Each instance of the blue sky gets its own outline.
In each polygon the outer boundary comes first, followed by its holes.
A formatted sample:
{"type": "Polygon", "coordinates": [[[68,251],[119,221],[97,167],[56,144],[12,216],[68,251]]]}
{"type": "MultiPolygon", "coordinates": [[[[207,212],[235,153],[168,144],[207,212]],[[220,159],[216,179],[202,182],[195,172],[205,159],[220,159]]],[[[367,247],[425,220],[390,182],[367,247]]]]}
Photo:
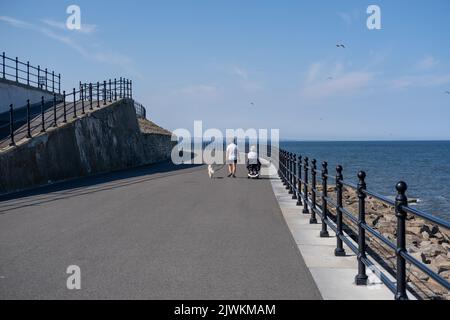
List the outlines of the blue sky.
{"type": "Polygon", "coordinates": [[[123,76],[134,80],[134,97],[146,106],[151,119],[168,129],[185,128],[192,130],[194,120],[203,120],[204,128],[279,128],[281,138],[308,140],[357,140],[450,139],[450,95],[445,93],[450,87],[450,0],[414,1],[255,1],[214,0],[178,1],[10,1],[0,0],[0,50],[12,56],[51,68],[62,74],[64,89],[70,89],[80,81],[94,81],[123,76]],[[82,31],[65,30],[66,8],[72,3],[81,7],[82,31]],[[367,30],[367,7],[372,4],[381,6],[382,30],[367,30]],[[337,48],[336,43],[345,43],[346,49],[337,48]]]}

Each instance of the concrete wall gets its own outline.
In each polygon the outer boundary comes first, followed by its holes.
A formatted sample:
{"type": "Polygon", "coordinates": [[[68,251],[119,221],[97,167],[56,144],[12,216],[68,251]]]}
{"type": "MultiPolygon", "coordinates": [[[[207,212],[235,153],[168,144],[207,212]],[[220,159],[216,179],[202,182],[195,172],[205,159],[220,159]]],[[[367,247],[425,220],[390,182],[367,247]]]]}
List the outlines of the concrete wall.
{"type": "Polygon", "coordinates": [[[44,99],[49,100],[53,100],[53,93],[33,87],[18,83],[14,81],[7,80],[0,78],[0,113],[4,112],[9,111],[9,105],[13,104],[15,108],[17,108],[25,106],[29,98],[31,104],[36,103],[41,101],[41,97],[44,96],[44,99]]]}
{"type": "Polygon", "coordinates": [[[98,110],[64,126],[48,132],[6,151],[0,152],[0,194],[21,190],[49,183],[98,173],[105,172],[154,163],[169,159],[173,143],[169,135],[141,133],[136,117],[132,101],[127,99],[98,110]]]}

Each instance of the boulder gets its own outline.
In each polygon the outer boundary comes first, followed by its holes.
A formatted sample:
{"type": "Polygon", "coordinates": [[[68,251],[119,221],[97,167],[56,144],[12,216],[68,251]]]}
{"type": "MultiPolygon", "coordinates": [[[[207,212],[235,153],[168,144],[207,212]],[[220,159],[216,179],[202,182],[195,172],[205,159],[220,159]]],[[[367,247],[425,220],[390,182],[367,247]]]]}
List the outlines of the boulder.
{"type": "Polygon", "coordinates": [[[439,255],[432,261],[431,265],[434,265],[437,269],[439,274],[445,271],[450,271],[450,261],[447,257],[446,255],[439,255]]]}

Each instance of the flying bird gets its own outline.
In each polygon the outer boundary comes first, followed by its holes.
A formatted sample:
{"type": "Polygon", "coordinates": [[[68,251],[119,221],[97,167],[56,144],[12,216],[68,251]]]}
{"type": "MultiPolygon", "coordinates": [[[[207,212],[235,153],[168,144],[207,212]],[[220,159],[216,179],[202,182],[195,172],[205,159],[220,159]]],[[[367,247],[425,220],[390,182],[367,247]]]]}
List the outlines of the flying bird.
{"type": "Polygon", "coordinates": [[[333,77],[329,76],[331,77],[326,78],[329,80],[333,80],[333,77]]]}
{"type": "Polygon", "coordinates": [[[345,49],[346,48],[344,44],[335,44],[337,45],[335,46],[339,48],[340,47],[345,49]]]}
{"type": "Polygon", "coordinates": [[[450,91],[445,91],[446,94],[450,94],[450,91]]]}
{"type": "Polygon", "coordinates": [[[253,106],[255,105],[254,102],[249,103],[253,106]]]}

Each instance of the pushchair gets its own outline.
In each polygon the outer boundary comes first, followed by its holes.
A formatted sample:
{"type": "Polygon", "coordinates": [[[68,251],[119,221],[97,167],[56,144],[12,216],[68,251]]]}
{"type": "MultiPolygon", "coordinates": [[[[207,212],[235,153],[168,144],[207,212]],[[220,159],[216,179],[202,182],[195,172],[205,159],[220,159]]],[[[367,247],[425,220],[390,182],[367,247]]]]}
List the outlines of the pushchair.
{"type": "Polygon", "coordinates": [[[258,155],[256,152],[256,147],[252,146],[249,153],[248,154],[247,159],[248,179],[258,179],[260,175],[261,165],[258,155]]]}

